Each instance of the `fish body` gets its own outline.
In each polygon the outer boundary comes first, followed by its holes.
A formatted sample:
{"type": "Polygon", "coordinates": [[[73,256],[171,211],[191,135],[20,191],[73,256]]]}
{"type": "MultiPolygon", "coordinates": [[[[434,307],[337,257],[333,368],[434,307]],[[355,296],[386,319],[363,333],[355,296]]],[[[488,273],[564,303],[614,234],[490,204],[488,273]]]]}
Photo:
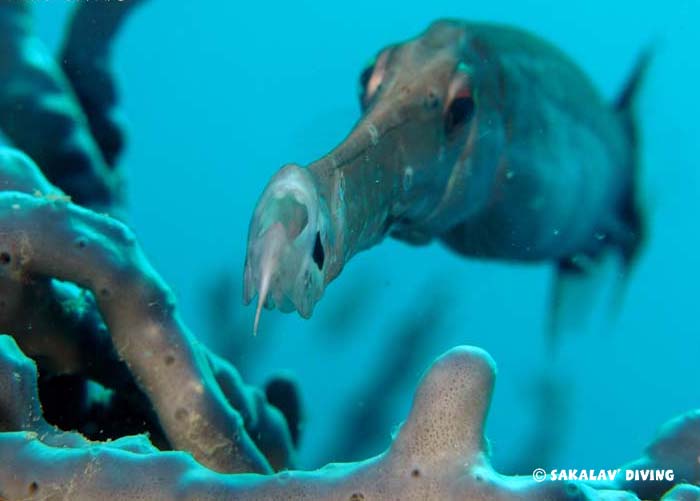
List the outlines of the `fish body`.
{"type": "Polygon", "coordinates": [[[439,207],[425,223],[425,227],[444,230],[436,234],[455,250],[470,256],[529,261],[547,260],[558,261],[579,254],[597,254],[604,244],[600,241],[624,223],[618,219],[634,177],[636,147],[618,111],[601,97],[588,78],[568,57],[552,46],[529,34],[508,28],[470,24],[465,30],[468,34],[467,51],[463,56],[474,69],[474,86],[480,105],[462,152],[463,162],[458,162],[451,175],[456,181],[447,189],[439,207]]]}
{"type": "Polygon", "coordinates": [[[627,268],[636,254],[642,238],[642,219],[634,187],[637,168],[636,135],[631,110],[632,100],[647,61],[643,57],[615,106],[605,101],[582,70],[556,47],[534,35],[512,27],[450,20],[436,21],[418,38],[382,49],[360,77],[362,117],[344,141],[328,154],[305,168],[291,164],[276,173],[261,196],[250,226],[245,275],[245,302],[259,292],[258,311],[264,305],[309,316],[327,284],[335,278],[353,255],[382,241],[388,235],[417,245],[439,240],[464,256],[528,262],[549,261],[556,263],[562,277],[585,271],[583,263],[596,259],[605,249],[618,249],[627,268]]]}

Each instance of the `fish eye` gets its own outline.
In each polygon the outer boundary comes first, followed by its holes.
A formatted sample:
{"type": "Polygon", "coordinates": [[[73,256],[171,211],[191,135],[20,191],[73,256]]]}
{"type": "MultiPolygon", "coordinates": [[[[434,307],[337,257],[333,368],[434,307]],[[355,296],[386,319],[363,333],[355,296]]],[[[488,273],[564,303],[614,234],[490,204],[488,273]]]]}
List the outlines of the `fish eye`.
{"type": "Polygon", "coordinates": [[[468,94],[455,96],[450,102],[445,115],[445,130],[448,135],[452,134],[460,127],[471,120],[474,113],[475,106],[472,96],[468,94]]]}
{"type": "Polygon", "coordinates": [[[360,76],[359,83],[359,94],[361,102],[363,104],[366,100],[367,87],[375,68],[375,59],[373,58],[365,67],[360,76]]]}
{"type": "Polygon", "coordinates": [[[380,88],[384,77],[387,59],[388,59],[388,53],[386,50],[377,57],[370,61],[360,75],[359,84],[359,92],[362,111],[366,110],[369,104],[380,88]]]}
{"type": "Polygon", "coordinates": [[[322,270],[325,260],[325,252],[321,240],[320,236],[320,232],[317,232],[316,235],[314,246],[312,254],[312,257],[317,266],[319,270],[322,270]]]}
{"type": "Polygon", "coordinates": [[[446,108],[444,110],[444,121],[445,131],[448,136],[455,133],[456,131],[467,123],[471,121],[475,111],[475,102],[472,93],[471,80],[468,68],[462,63],[457,67],[457,71],[449,88],[446,108]]]}

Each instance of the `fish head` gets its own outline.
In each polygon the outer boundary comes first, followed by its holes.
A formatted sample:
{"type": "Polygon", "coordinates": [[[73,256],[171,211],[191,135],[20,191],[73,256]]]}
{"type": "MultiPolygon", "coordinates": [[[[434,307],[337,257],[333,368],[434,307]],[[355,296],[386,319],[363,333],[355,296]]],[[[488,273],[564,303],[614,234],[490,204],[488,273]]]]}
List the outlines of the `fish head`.
{"type": "Polygon", "coordinates": [[[297,310],[303,318],[309,318],[325,287],[325,274],[328,267],[327,251],[330,241],[328,211],[319,193],[315,179],[308,169],[290,163],[276,173],[270,181],[258,201],[249,229],[244,276],[244,303],[249,304],[257,293],[258,299],[254,328],[256,333],[262,307],[272,308],[276,307],[285,312],[297,310]]]}
{"type": "Polygon", "coordinates": [[[440,20],[435,22],[421,35],[405,42],[388,46],[379,51],[359,75],[359,98],[363,115],[348,139],[335,150],[340,151],[351,141],[353,150],[358,150],[357,132],[372,130],[371,137],[360,147],[368,151],[365,156],[374,156],[389,169],[399,169],[407,164],[421,171],[429,186],[441,166],[446,166],[446,171],[457,161],[474,126],[478,108],[476,87],[480,64],[470,45],[469,33],[462,21],[440,20]]]}
{"type": "Polygon", "coordinates": [[[473,70],[464,61],[465,30],[462,22],[438,21],[417,38],[382,49],[360,75],[360,99],[362,115],[345,139],[329,153],[306,167],[286,165],[271,179],[258,202],[249,230],[244,282],[244,300],[247,305],[258,294],[255,331],[262,307],[277,308],[284,312],[297,310],[305,319],[310,317],[328,282],[336,277],[349,257],[377,242],[404,221],[414,221],[436,206],[444,194],[452,169],[472,128],[472,120],[477,107],[473,89],[473,70]]]}

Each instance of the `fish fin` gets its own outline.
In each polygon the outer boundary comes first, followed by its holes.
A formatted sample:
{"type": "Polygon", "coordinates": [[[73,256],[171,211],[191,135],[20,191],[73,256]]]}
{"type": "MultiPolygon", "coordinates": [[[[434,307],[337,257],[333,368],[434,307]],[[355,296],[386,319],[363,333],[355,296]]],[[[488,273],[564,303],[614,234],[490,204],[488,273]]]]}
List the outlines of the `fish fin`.
{"type": "Polygon", "coordinates": [[[581,330],[588,314],[590,303],[594,300],[595,281],[593,277],[596,264],[592,259],[577,256],[563,259],[557,262],[555,270],[552,290],[550,298],[550,312],[547,332],[550,347],[554,347],[556,342],[564,332],[581,330]]]}
{"type": "Polygon", "coordinates": [[[618,296],[615,301],[619,305],[629,273],[635,262],[644,243],[646,235],[646,222],[645,211],[640,199],[639,180],[640,175],[639,138],[637,123],[635,117],[635,99],[640,90],[642,82],[652,59],[653,51],[651,47],[641,53],[615,103],[615,107],[627,136],[631,153],[630,160],[627,190],[623,197],[616,216],[615,231],[609,232],[609,243],[618,250],[622,261],[622,276],[619,282],[618,296]]]}
{"type": "Polygon", "coordinates": [[[644,49],[639,55],[615,102],[614,108],[620,111],[630,110],[633,106],[648,68],[652,61],[654,49],[651,46],[644,49]]]}
{"type": "Polygon", "coordinates": [[[390,231],[391,237],[399,240],[410,245],[421,246],[431,243],[434,237],[432,234],[424,231],[413,229],[409,229],[397,223],[390,231]]]}
{"type": "Polygon", "coordinates": [[[630,271],[638,256],[646,235],[645,214],[640,200],[638,187],[639,167],[639,139],[634,110],[635,100],[652,57],[652,49],[647,49],[641,53],[614,105],[615,110],[626,134],[631,154],[628,169],[628,185],[617,211],[600,232],[604,239],[600,248],[596,249],[593,255],[578,255],[560,260],[557,264],[550,306],[548,337],[552,346],[563,331],[581,330],[596,302],[603,275],[609,273],[605,264],[611,253],[605,251],[616,250],[622,263],[616,266],[620,271],[611,299],[611,313],[616,313],[620,306],[630,271]]]}
{"type": "Polygon", "coordinates": [[[558,340],[568,332],[579,333],[588,331],[600,321],[605,322],[606,312],[610,310],[609,303],[617,304],[618,282],[612,283],[610,278],[617,275],[620,268],[620,261],[615,253],[603,250],[593,255],[580,254],[560,260],[556,264],[550,301],[549,323],[547,327],[547,338],[549,349],[556,349],[558,340]]]}

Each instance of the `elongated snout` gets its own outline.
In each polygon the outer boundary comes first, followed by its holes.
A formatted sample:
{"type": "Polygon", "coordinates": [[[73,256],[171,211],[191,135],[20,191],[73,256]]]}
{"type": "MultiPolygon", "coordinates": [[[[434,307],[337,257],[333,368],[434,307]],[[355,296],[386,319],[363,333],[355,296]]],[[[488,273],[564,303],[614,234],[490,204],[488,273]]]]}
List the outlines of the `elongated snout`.
{"type": "Polygon", "coordinates": [[[254,329],[256,333],[262,307],[272,308],[276,307],[285,312],[297,310],[305,318],[310,317],[314,306],[323,293],[324,281],[325,247],[327,249],[327,216],[323,208],[315,180],[311,172],[297,165],[291,164],[282,168],[270,181],[257,204],[249,230],[244,279],[244,301],[247,305],[258,294],[258,304],[254,329]]]}

